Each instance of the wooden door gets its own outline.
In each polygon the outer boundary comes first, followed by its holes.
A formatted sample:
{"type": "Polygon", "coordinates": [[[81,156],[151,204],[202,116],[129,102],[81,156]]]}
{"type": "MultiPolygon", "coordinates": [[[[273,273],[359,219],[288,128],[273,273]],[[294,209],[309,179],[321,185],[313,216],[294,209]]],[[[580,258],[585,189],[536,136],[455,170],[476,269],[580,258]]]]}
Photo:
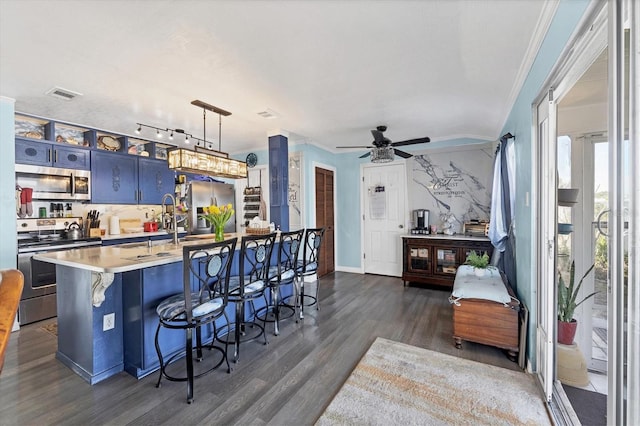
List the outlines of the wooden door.
{"type": "Polygon", "coordinates": [[[315,167],[315,188],[316,210],[316,227],[321,227],[325,228],[324,237],[321,246],[318,272],[318,276],[322,276],[335,270],[334,257],[334,177],[333,171],[315,167]]]}

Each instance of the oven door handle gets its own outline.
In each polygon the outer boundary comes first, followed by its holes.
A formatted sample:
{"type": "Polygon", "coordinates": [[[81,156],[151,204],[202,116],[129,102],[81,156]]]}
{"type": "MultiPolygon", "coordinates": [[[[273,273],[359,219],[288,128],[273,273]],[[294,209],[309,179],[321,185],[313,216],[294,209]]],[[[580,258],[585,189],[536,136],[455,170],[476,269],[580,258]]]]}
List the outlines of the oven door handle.
{"type": "Polygon", "coordinates": [[[86,242],[74,244],[68,244],[48,246],[44,246],[21,248],[18,249],[18,254],[30,253],[34,253],[36,252],[40,253],[56,251],[66,249],[83,248],[93,246],[97,246],[101,245],[101,241],[96,241],[92,242],[86,242]]]}
{"type": "Polygon", "coordinates": [[[75,194],[75,176],[72,172],[71,174],[71,196],[74,196],[75,194]]]}

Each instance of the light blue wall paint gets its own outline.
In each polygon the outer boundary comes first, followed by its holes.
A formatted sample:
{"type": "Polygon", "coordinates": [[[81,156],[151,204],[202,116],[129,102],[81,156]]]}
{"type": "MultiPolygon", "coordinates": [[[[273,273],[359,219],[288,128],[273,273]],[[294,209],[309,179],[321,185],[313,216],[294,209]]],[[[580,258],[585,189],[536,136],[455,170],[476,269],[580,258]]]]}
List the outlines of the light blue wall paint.
{"type": "Polygon", "coordinates": [[[0,147],[2,154],[0,158],[0,242],[0,269],[17,268],[17,243],[15,189],[15,146],[14,125],[15,100],[0,96],[0,147]]]}
{"type": "Polygon", "coordinates": [[[529,309],[529,322],[527,356],[535,370],[536,342],[535,338],[536,310],[536,283],[532,281],[531,271],[535,266],[533,262],[533,255],[535,251],[535,237],[532,233],[533,220],[537,217],[530,207],[525,206],[525,193],[529,191],[530,199],[534,199],[532,176],[532,104],[543,89],[542,85],[548,76],[589,4],[589,0],[561,0],[549,30],[504,126],[502,133],[510,132],[515,135],[516,161],[516,197],[515,227],[517,266],[517,292],[520,299],[529,309]]]}

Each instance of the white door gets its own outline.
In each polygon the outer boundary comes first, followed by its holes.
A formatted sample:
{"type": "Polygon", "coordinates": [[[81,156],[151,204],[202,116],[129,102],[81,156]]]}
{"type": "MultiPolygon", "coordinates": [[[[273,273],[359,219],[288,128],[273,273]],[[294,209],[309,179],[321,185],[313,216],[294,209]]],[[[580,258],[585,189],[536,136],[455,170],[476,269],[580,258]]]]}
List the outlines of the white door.
{"type": "Polygon", "coordinates": [[[555,276],[556,232],[556,188],[557,184],[556,169],[556,107],[553,97],[553,91],[550,90],[547,95],[537,106],[537,150],[540,166],[537,184],[538,188],[538,201],[539,235],[537,251],[537,310],[536,321],[537,349],[537,373],[545,394],[547,401],[551,401],[554,377],[555,354],[554,350],[556,315],[555,302],[556,280],[555,276]]]}
{"type": "Polygon", "coordinates": [[[363,166],[363,216],[364,224],[363,228],[364,242],[364,272],[368,273],[400,277],[402,273],[402,246],[401,235],[407,234],[405,226],[407,221],[406,202],[406,175],[404,163],[392,163],[387,165],[371,165],[363,166]]]}

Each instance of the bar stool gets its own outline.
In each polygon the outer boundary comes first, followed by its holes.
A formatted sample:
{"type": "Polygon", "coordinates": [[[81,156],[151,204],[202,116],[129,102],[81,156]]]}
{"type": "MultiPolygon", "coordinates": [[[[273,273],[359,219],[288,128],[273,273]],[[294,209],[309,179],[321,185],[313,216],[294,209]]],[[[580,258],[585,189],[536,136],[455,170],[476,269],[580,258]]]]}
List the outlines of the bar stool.
{"type": "Polygon", "coordinates": [[[160,320],[155,335],[155,345],[160,363],[160,374],[156,387],[160,387],[162,378],[172,381],[187,381],[187,403],[193,402],[193,381],[219,367],[226,361],[228,374],[231,371],[227,355],[227,344],[224,348],[215,345],[216,321],[222,317],[229,323],[225,310],[228,304],[229,280],[237,238],[221,242],[187,246],[183,247],[183,292],[163,300],[155,310],[160,320]],[[159,338],[161,328],[186,330],[186,336],[184,350],[174,354],[165,361],[162,354],[159,338]],[[204,372],[194,375],[193,356],[193,349],[196,349],[196,359],[200,362],[203,358],[203,347],[220,353],[220,359],[204,372]],[[167,373],[166,369],[172,362],[185,355],[187,372],[186,377],[176,377],[167,373]],[[212,328],[210,344],[202,344],[202,327],[210,323],[212,328]],[[193,329],[197,332],[195,346],[193,342],[193,329]]]}
{"type": "Polygon", "coordinates": [[[228,344],[233,342],[234,348],[234,362],[239,362],[239,351],[240,343],[255,340],[264,334],[264,345],[268,344],[267,337],[263,326],[256,322],[256,310],[253,302],[259,298],[263,298],[268,280],[268,273],[273,246],[275,242],[276,234],[272,233],[265,235],[248,235],[242,237],[239,261],[239,275],[230,277],[229,292],[229,301],[235,304],[235,319],[233,337],[230,329],[223,337],[221,331],[218,332],[217,338],[228,344]],[[248,301],[252,317],[248,321],[245,315],[245,305],[248,301]],[[257,329],[257,333],[247,334],[247,326],[257,329]]]}
{"type": "Polygon", "coordinates": [[[324,233],[324,228],[307,228],[305,234],[302,259],[299,259],[297,263],[296,276],[299,288],[297,304],[299,308],[299,318],[304,320],[304,307],[316,305],[318,311],[319,309],[319,280],[317,276],[320,249],[324,233]],[[316,286],[316,293],[315,297],[310,295],[305,295],[304,290],[304,285],[306,277],[315,277],[316,286]],[[305,303],[305,298],[310,299],[310,302],[305,303]]]}
{"type": "Polygon", "coordinates": [[[263,310],[261,319],[264,323],[269,322],[274,322],[274,334],[279,336],[279,319],[289,318],[295,314],[295,305],[291,306],[285,303],[281,291],[283,286],[291,285],[293,289],[293,293],[294,301],[297,296],[297,289],[295,284],[296,274],[296,268],[299,250],[304,232],[304,228],[297,231],[285,232],[280,232],[279,245],[277,259],[277,265],[269,267],[269,278],[267,286],[269,290],[269,299],[265,298],[267,304],[263,310]],[[287,310],[286,316],[282,316],[282,308],[287,310]]]}

